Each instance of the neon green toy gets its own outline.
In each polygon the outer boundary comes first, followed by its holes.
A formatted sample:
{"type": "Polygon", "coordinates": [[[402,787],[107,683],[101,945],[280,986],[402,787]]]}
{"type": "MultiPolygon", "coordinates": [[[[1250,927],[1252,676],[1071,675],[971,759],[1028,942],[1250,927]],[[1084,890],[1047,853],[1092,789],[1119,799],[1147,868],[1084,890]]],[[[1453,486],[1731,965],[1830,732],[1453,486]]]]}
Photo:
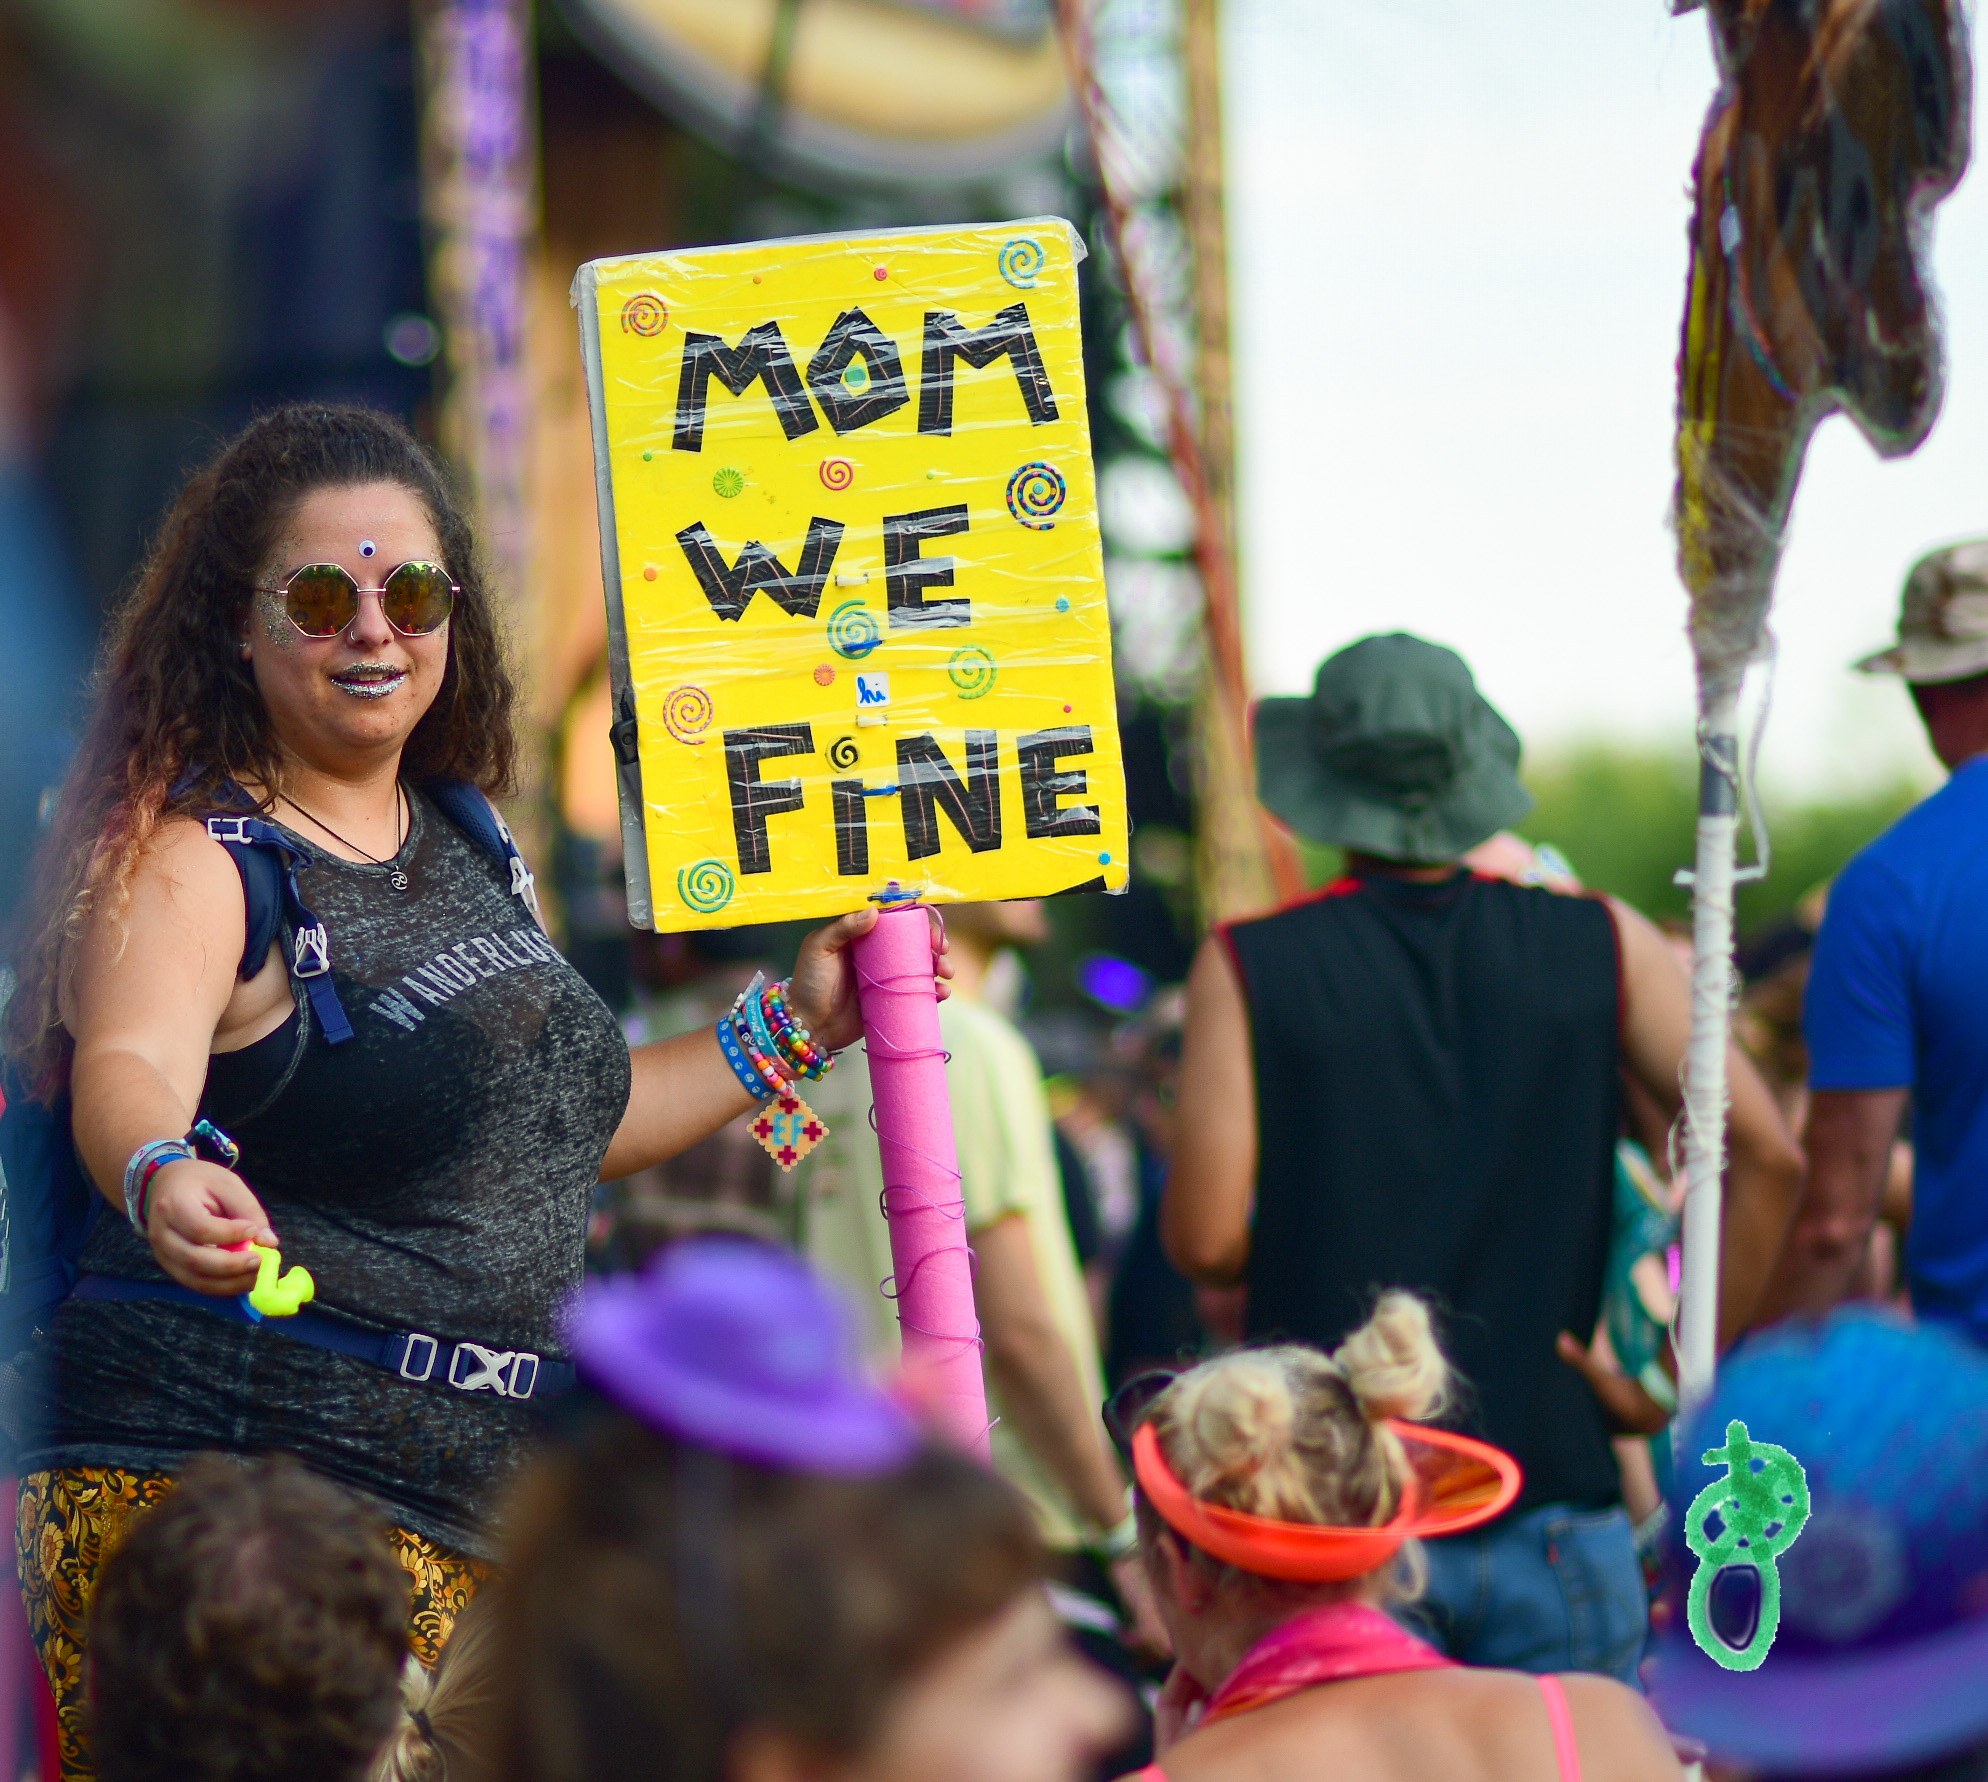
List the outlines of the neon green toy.
{"type": "Polygon", "coordinates": [[[285,1317],[294,1315],[315,1297],[315,1283],[309,1272],[301,1266],[294,1266],[280,1274],[282,1256],[277,1249],[255,1244],[234,1247],[253,1250],[259,1260],[255,1286],[240,1298],[256,1317],[285,1317]]]}
{"type": "Polygon", "coordinates": [[[1801,1464],[1783,1447],[1751,1441],[1746,1425],[1735,1419],[1728,1424],[1726,1444],[1703,1453],[1703,1464],[1727,1466],[1727,1476],[1704,1488],[1693,1501],[1685,1521],[1685,1541],[1698,1559],[1687,1597],[1687,1623],[1695,1643],[1722,1667],[1738,1671],[1757,1669],[1763,1662],[1778,1630],[1781,1603],[1777,1558],[1800,1534],[1810,1514],[1810,1495],[1801,1464]],[[1751,1566],[1757,1573],[1761,1598],[1752,1636],[1742,1649],[1730,1648],[1713,1627],[1709,1615],[1710,1589],[1719,1571],[1729,1566],[1751,1566]],[[1708,1516],[1717,1513],[1722,1531],[1715,1540],[1703,1527],[1708,1516]]]}

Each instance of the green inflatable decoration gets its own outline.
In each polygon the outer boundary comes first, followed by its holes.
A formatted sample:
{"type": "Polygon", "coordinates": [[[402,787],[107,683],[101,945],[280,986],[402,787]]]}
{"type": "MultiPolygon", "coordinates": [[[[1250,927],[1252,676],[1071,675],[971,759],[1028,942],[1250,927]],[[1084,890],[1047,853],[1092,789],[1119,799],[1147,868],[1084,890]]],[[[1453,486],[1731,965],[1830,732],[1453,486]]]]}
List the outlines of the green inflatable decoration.
{"type": "Polygon", "coordinates": [[[1687,1624],[1698,1646],[1724,1668],[1741,1672],[1762,1665],[1777,1633],[1780,1615],[1780,1583],[1777,1560],[1802,1531],[1810,1512],[1810,1495],[1802,1465],[1785,1448],[1751,1441],[1745,1424],[1735,1419],[1728,1424],[1725,1446],[1704,1452],[1703,1463],[1728,1467],[1727,1477],[1704,1488],[1692,1502],[1685,1521],[1685,1540],[1700,1562],[1694,1571],[1687,1602],[1687,1624]],[[1760,1587],[1759,1611],[1752,1635],[1744,1647],[1735,1650],[1712,1628],[1708,1610],[1712,1583],[1723,1568],[1749,1565],[1756,1571],[1760,1587]],[[1706,1519],[1716,1511],[1723,1528],[1716,1541],[1705,1530],[1706,1519]]]}

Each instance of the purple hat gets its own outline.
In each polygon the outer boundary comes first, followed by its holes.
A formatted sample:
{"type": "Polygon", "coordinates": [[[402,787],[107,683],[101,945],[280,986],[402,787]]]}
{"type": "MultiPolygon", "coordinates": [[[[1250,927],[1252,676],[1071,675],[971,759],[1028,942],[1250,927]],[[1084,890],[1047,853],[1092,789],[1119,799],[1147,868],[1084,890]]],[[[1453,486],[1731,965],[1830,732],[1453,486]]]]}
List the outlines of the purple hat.
{"type": "MultiPolygon", "coordinates": [[[[1820,1324],[1790,1324],[1748,1344],[1723,1370],[1681,1453],[1672,1508],[1675,1516],[1723,1472],[1698,1460],[1737,1418],[1753,1440],[1785,1447],[1804,1468],[1812,1503],[1807,1523],[1779,1558],[1781,1626],[1763,1663],[1753,1671],[1727,1671],[1695,1647],[1680,1608],[1659,1649],[1651,1693],[1667,1726],[1706,1743],[1714,1756],[1763,1773],[1814,1775],[1904,1767],[1953,1753],[1988,1738],[1988,1383],[1988,1355],[1936,1327],[1915,1327],[1869,1309],[1845,1309],[1820,1324]]],[[[1720,1586],[1712,1591],[1712,1628],[1738,1648],[1753,1624],[1752,1573],[1726,1573],[1747,1600],[1722,1613],[1720,1586]]],[[[1696,1561],[1676,1543],[1684,1578],[1696,1561]]]]}
{"type": "Polygon", "coordinates": [[[590,1286],[572,1318],[569,1336],[581,1375],[626,1410],[670,1434],[748,1461],[827,1474],[860,1475],[884,1472],[904,1462],[920,1444],[920,1433],[909,1415],[869,1380],[859,1359],[851,1314],[831,1288],[799,1259],[764,1244],[729,1237],[687,1239],[667,1249],[642,1273],[590,1286]]]}

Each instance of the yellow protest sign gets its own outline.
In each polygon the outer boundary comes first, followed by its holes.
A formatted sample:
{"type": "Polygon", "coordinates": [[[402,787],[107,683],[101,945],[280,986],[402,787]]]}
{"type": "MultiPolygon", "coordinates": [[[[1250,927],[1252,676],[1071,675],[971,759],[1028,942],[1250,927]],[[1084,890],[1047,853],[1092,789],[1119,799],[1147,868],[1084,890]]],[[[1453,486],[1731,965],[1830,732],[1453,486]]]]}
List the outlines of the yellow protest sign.
{"type": "Polygon", "coordinates": [[[1128,835],[1082,366],[1075,233],[1060,218],[1006,224],[804,239],[594,261],[576,279],[593,419],[631,917],[666,931],[835,914],[902,890],[933,901],[1012,898],[1126,885],[1128,835]]]}

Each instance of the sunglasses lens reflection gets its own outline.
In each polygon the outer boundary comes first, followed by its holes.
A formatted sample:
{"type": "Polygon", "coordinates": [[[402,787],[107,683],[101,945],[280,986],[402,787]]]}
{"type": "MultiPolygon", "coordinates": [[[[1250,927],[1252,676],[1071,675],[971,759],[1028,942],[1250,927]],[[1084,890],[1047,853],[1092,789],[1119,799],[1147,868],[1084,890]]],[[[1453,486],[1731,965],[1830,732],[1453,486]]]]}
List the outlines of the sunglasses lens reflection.
{"type": "Polygon", "coordinates": [[[337,565],[315,564],[302,567],[286,584],[286,605],[289,618],[306,635],[323,638],[333,636],[352,623],[358,608],[357,585],[349,573],[337,565]]]}
{"type": "Polygon", "coordinates": [[[384,610],[389,623],[404,634],[417,635],[433,632],[451,617],[455,592],[445,569],[433,563],[410,562],[399,566],[385,582],[384,610]]]}

